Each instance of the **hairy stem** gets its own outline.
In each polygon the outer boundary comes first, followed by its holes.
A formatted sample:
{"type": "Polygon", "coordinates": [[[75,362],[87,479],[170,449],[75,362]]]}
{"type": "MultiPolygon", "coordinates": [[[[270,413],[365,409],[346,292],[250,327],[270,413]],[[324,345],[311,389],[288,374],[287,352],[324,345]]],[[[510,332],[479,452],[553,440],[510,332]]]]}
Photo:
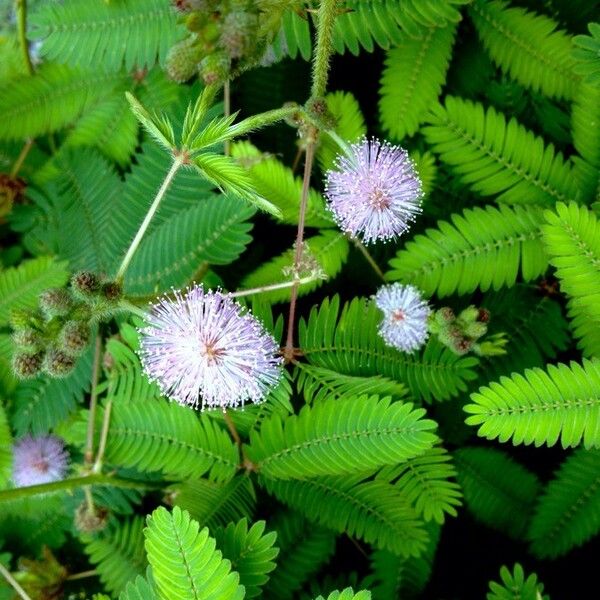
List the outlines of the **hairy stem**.
{"type": "Polygon", "coordinates": [[[0,562],[0,573],[13,588],[22,600],[31,600],[30,597],[20,585],[13,577],[9,571],[0,562]]]}
{"type": "Polygon", "coordinates": [[[325,94],[327,84],[331,53],[333,52],[332,41],[333,28],[337,11],[338,0],[321,0],[319,7],[317,21],[317,39],[314,59],[313,63],[311,97],[314,99],[321,97],[325,94]]]}
{"type": "Polygon", "coordinates": [[[276,284],[267,285],[263,286],[229,293],[228,295],[234,298],[247,296],[255,294],[265,293],[271,291],[288,288],[297,285],[299,286],[316,280],[322,277],[315,275],[311,275],[300,278],[296,278],[292,280],[276,284]]]}
{"type": "MultiPolygon", "coordinates": [[[[303,251],[305,219],[310,186],[310,179],[314,156],[316,131],[311,128],[312,134],[306,146],[305,165],[301,198],[297,233],[295,245],[295,251],[293,267],[295,274],[298,271],[303,251]]],[[[284,353],[285,360],[289,362],[293,358],[294,352],[294,332],[295,316],[299,285],[299,280],[295,279],[292,286],[289,312],[286,342],[284,353]]]]}
{"type": "Polygon", "coordinates": [[[11,178],[15,178],[18,174],[27,156],[33,145],[33,139],[29,138],[25,143],[11,170],[10,175],[11,178]]]}
{"type": "Polygon", "coordinates": [[[93,463],[94,441],[95,420],[97,404],[97,390],[99,378],[102,344],[102,339],[99,332],[96,337],[92,373],[90,400],[89,412],[87,428],[86,444],[84,454],[84,459],[85,465],[89,467],[93,463]]]}
{"type": "Polygon", "coordinates": [[[112,398],[107,403],[105,409],[103,420],[102,428],[100,436],[98,452],[96,458],[93,468],[93,473],[101,473],[103,463],[103,459],[106,447],[107,440],[110,423],[110,419],[112,407],[112,398]]]}
{"type": "Polygon", "coordinates": [[[383,272],[362,242],[356,238],[351,238],[351,239],[355,246],[362,254],[366,260],[373,269],[376,274],[385,282],[385,276],[383,272]]]}
{"type": "Polygon", "coordinates": [[[29,53],[29,49],[27,37],[27,5],[26,0],[16,0],[15,5],[17,17],[18,38],[26,69],[29,75],[33,75],[34,69],[29,53]]]}
{"type": "Polygon", "coordinates": [[[114,487],[133,489],[146,489],[161,485],[160,483],[150,483],[131,480],[104,474],[97,473],[89,475],[78,477],[42,484],[24,487],[0,490],[0,502],[55,492],[70,490],[87,486],[100,485],[106,485],[114,487]]]}
{"type": "Polygon", "coordinates": [[[126,271],[150,224],[163,198],[179,169],[183,165],[184,158],[177,156],[174,160],[149,209],[137,233],[128,249],[118,270],[116,276],[116,281],[122,281],[126,271]]]}
{"type": "MultiPolygon", "coordinates": [[[[231,97],[230,82],[228,78],[224,83],[223,89],[224,107],[224,116],[228,118],[231,114],[231,97]]],[[[231,143],[228,138],[224,143],[224,152],[225,156],[229,156],[231,143]]]]}

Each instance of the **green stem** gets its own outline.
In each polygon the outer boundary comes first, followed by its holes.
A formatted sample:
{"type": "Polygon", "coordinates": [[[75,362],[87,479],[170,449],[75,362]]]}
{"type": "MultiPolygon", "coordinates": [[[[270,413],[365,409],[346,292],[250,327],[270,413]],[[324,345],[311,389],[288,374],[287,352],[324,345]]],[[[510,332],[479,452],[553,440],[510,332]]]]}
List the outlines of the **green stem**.
{"type": "Polygon", "coordinates": [[[245,135],[255,130],[275,123],[291,116],[299,111],[299,107],[294,105],[268,111],[249,117],[238,123],[232,126],[227,134],[228,137],[237,137],[245,135]]]}
{"type": "Polygon", "coordinates": [[[12,576],[10,572],[0,563],[0,573],[7,581],[13,588],[15,590],[22,600],[31,600],[30,596],[28,595],[20,585],[12,576]]]}
{"type": "Polygon", "coordinates": [[[351,238],[351,240],[354,244],[357,249],[358,249],[377,275],[384,281],[386,281],[385,276],[383,272],[361,241],[356,238],[351,238]]]}
{"type": "Polygon", "coordinates": [[[29,138],[25,143],[21,151],[14,164],[10,174],[10,178],[16,178],[27,156],[33,145],[33,139],[29,138]]]}
{"type": "Polygon", "coordinates": [[[143,237],[163,198],[179,169],[183,163],[182,157],[176,157],[173,162],[170,169],[157,193],[153,202],[136,235],[128,249],[118,270],[116,276],[116,281],[122,281],[126,271],[143,237]]]}
{"type": "Polygon", "coordinates": [[[110,419],[112,408],[112,398],[107,403],[105,408],[101,433],[100,438],[98,451],[93,468],[93,473],[101,473],[104,455],[106,447],[108,434],[110,423],[110,419]]]}
{"type": "MultiPolygon", "coordinates": [[[[226,80],[223,87],[224,109],[224,115],[227,119],[231,114],[231,98],[230,81],[226,80]]],[[[229,156],[230,152],[231,140],[227,139],[224,143],[224,152],[225,156],[229,156]]]]}
{"type": "Polygon", "coordinates": [[[228,293],[227,295],[234,298],[242,297],[256,294],[265,293],[271,291],[293,287],[295,285],[299,286],[323,278],[319,275],[310,275],[302,278],[296,278],[292,280],[280,283],[274,284],[228,293]]]}
{"type": "Polygon", "coordinates": [[[333,51],[332,41],[333,29],[337,10],[338,0],[321,0],[318,12],[316,37],[317,35],[315,54],[313,63],[311,97],[314,99],[324,96],[326,89],[331,55],[333,51]]]}
{"type": "Polygon", "coordinates": [[[15,5],[17,16],[17,25],[19,42],[27,71],[29,75],[34,75],[34,70],[29,53],[29,49],[27,37],[27,5],[26,0],[16,0],[15,5]]]}
{"type": "Polygon", "coordinates": [[[86,465],[90,466],[93,460],[94,440],[95,419],[97,403],[97,389],[99,377],[101,355],[102,339],[99,331],[96,337],[92,375],[89,413],[87,427],[86,445],[84,455],[84,461],[86,465]]]}
{"type": "Polygon", "coordinates": [[[54,482],[24,487],[2,490],[0,490],[0,502],[54,492],[70,490],[86,486],[100,485],[104,485],[121,488],[136,489],[147,489],[154,486],[145,482],[124,479],[110,475],[97,473],[86,476],[77,477],[54,482]]]}

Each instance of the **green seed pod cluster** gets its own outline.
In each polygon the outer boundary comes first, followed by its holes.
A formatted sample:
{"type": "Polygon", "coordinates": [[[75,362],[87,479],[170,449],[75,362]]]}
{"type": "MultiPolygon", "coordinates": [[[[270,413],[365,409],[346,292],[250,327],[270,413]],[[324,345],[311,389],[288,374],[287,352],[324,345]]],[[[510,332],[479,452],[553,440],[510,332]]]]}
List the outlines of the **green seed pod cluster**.
{"type": "Polygon", "coordinates": [[[436,335],[440,341],[458,355],[464,355],[470,352],[478,354],[503,354],[504,339],[503,335],[497,335],[483,344],[478,343],[480,339],[487,334],[490,314],[486,309],[476,307],[471,305],[456,315],[450,307],[443,307],[432,314],[429,326],[431,333],[436,335]]]}
{"type": "Polygon", "coordinates": [[[66,377],[72,372],[76,365],[77,358],[83,354],[91,339],[93,324],[113,316],[123,293],[119,283],[105,279],[91,272],[83,271],[73,275],[69,288],[49,288],[40,295],[38,310],[17,310],[12,313],[10,321],[13,331],[12,337],[15,347],[15,351],[12,362],[13,371],[20,378],[32,378],[44,373],[56,378],[66,377]]]}

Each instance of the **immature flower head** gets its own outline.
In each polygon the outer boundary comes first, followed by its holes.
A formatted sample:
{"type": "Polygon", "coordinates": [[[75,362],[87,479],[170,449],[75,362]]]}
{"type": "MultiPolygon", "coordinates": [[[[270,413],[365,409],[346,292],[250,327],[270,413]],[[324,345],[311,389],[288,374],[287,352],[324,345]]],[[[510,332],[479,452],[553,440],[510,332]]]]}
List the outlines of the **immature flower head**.
{"type": "Polygon", "coordinates": [[[418,289],[412,286],[396,283],[381,287],[375,295],[375,302],[377,306],[383,313],[383,317],[379,327],[379,333],[387,344],[405,352],[413,352],[424,344],[428,336],[428,319],[430,312],[430,308],[422,298],[418,289]]]}
{"type": "Polygon", "coordinates": [[[17,441],[13,448],[13,482],[18,487],[22,487],[62,480],[66,473],[68,465],[68,455],[64,448],[63,440],[55,436],[50,435],[37,437],[26,436],[17,441]]]}
{"type": "Polygon", "coordinates": [[[183,404],[206,407],[235,407],[247,401],[259,402],[263,400],[268,388],[277,382],[280,376],[281,358],[277,356],[278,346],[255,317],[245,311],[231,298],[219,292],[205,291],[202,286],[195,286],[184,294],[176,293],[175,300],[164,298],[152,306],[148,319],[148,326],[140,330],[141,336],[140,355],[146,374],[159,385],[164,395],[183,404]]]}
{"type": "Polygon", "coordinates": [[[382,143],[375,139],[369,141],[365,139],[349,146],[348,154],[336,157],[335,170],[327,171],[325,193],[331,210],[339,226],[353,237],[361,237],[366,244],[379,240],[388,240],[396,238],[408,230],[409,224],[420,211],[420,205],[423,194],[421,184],[413,163],[404,149],[386,143],[382,143]]]}

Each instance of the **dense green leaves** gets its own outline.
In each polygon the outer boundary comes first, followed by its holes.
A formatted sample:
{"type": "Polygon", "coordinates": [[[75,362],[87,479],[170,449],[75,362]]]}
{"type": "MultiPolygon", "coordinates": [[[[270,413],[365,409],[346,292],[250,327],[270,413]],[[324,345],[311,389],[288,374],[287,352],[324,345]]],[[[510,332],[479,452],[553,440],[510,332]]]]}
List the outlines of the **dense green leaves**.
{"type": "Polygon", "coordinates": [[[158,60],[163,61],[169,49],[185,31],[177,27],[176,14],[163,0],[121,0],[117,2],[91,4],[85,0],[72,0],[66,4],[42,3],[32,16],[33,38],[42,40],[42,54],[48,58],[63,63],[88,67],[100,67],[109,71],[118,71],[123,65],[126,70],[149,68],[158,60]]]}
{"type": "Polygon", "coordinates": [[[319,523],[340,533],[345,532],[379,548],[384,548],[403,556],[417,555],[424,549],[428,536],[416,514],[402,493],[391,484],[380,480],[366,481],[359,474],[349,476],[321,477],[300,481],[284,481],[265,479],[264,483],[267,490],[294,510],[319,523]]]}
{"type": "Polygon", "coordinates": [[[2,399],[0,402],[0,488],[4,488],[11,475],[12,467],[12,437],[2,399]]]}
{"type": "Polygon", "coordinates": [[[418,235],[390,261],[391,270],[385,276],[390,280],[414,284],[428,294],[446,296],[456,292],[463,295],[479,288],[483,291],[514,285],[519,275],[527,282],[544,273],[548,265],[541,239],[542,211],[535,207],[508,207],[503,205],[498,208],[493,207],[468,209],[461,214],[451,215],[451,222],[439,221],[437,229],[427,229],[424,235],[418,235]]]}
{"type": "Polygon", "coordinates": [[[237,449],[226,433],[204,414],[198,419],[192,409],[162,400],[158,400],[149,404],[141,403],[117,404],[113,407],[107,447],[107,459],[117,464],[134,467],[147,471],[161,471],[169,476],[179,477],[200,476],[206,473],[214,480],[226,480],[232,477],[237,467],[237,449]]]}
{"type": "Polygon", "coordinates": [[[426,412],[422,409],[413,410],[412,404],[390,403],[389,399],[380,400],[376,395],[339,399],[330,399],[303,408],[298,416],[291,416],[284,419],[276,416],[264,422],[259,433],[251,431],[248,455],[266,477],[282,479],[302,479],[319,475],[334,475],[371,470],[383,465],[397,463],[424,452],[435,442],[436,436],[429,431],[437,426],[433,421],[422,418],[426,412]]]}
{"type": "Polygon", "coordinates": [[[431,124],[422,129],[426,139],[443,162],[447,163],[464,183],[483,196],[495,196],[497,202],[550,205],[555,202],[573,199],[577,196],[577,189],[569,166],[551,144],[545,145],[543,140],[527,130],[513,118],[509,120],[501,113],[490,107],[486,109],[483,105],[447,95],[444,105],[439,105],[434,108],[428,121],[431,124]]]}
{"type": "Polygon", "coordinates": [[[478,362],[475,357],[458,357],[432,338],[420,353],[413,355],[400,352],[385,345],[376,332],[381,315],[374,303],[362,298],[356,298],[341,309],[338,297],[323,302],[319,308],[313,308],[307,321],[302,320],[299,325],[300,341],[304,356],[313,365],[334,370],[340,373],[358,376],[382,375],[396,381],[406,384],[414,396],[426,399],[447,399],[466,389],[466,381],[473,379],[475,375],[472,369],[478,362]]]}
{"type": "Polygon", "coordinates": [[[456,32],[456,24],[450,24],[443,27],[426,29],[419,38],[412,38],[407,35],[402,35],[402,41],[387,54],[381,84],[379,108],[383,127],[393,139],[401,140],[406,135],[413,135],[418,129],[430,107],[437,99],[441,90],[449,63],[456,32]]]}
{"type": "Polygon", "coordinates": [[[533,573],[526,577],[520,563],[515,563],[512,573],[505,565],[500,570],[500,575],[501,583],[495,582],[490,582],[490,592],[486,595],[486,600],[541,600],[548,597],[542,595],[543,589],[543,585],[537,582],[537,575],[533,573]]]}
{"type": "Polygon", "coordinates": [[[241,600],[244,596],[244,588],[239,583],[239,575],[231,570],[230,561],[222,559],[220,551],[216,550],[215,540],[209,536],[207,528],[200,530],[197,522],[190,518],[189,514],[175,506],[171,514],[163,507],[156,509],[148,519],[148,526],[144,533],[146,538],[145,546],[160,600],[241,600]]]}
{"type": "Polygon", "coordinates": [[[466,405],[465,410],[470,416],[466,420],[467,424],[479,426],[478,434],[489,439],[497,438],[504,443],[511,438],[514,444],[554,445],[560,441],[563,448],[571,447],[583,443],[586,448],[600,446],[600,362],[584,360],[582,364],[572,362],[569,366],[562,364],[548,366],[546,371],[538,368],[526,370],[523,375],[514,373],[510,378],[504,377],[471,395],[472,404],[466,405]]]}

